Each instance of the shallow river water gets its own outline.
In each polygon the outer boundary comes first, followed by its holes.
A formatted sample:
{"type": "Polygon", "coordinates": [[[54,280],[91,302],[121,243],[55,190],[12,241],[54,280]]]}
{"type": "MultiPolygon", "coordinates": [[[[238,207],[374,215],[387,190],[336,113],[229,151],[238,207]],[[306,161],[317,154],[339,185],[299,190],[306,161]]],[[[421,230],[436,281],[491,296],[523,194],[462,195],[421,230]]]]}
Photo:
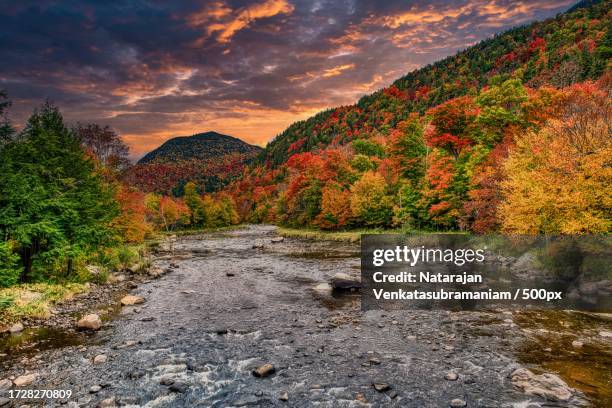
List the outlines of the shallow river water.
{"type": "Polygon", "coordinates": [[[448,407],[451,399],[463,399],[469,407],[508,407],[525,408],[587,405],[612,407],[610,339],[597,334],[610,331],[610,323],[582,315],[558,312],[546,313],[411,311],[361,313],[358,294],[332,295],[325,283],[337,272],[359,274],[359,248],[357,244],[305,241],[287,238],[281,243],[270,243],[276,235],[274,226],[250,226],[236,231],[178,238],[173,254],[154,261],[164,268],[170,261],[179,264],[171,273],[138,287],[132,293],[146,297],[146,303],[137,307],[126,307],[99,332],[76,341],[71,336],[66,347],[49,340],[51,346],[29,354],[25,364],[21,354],[9,353],[2,365],[8,374],[17,375],[28,369],[40,375],[32,388],[71,389],[74,397],[64,401],[47,401],[46,405],[95,406],[112,397],[117,405],[156,407],[302,406],[329,407],[448,407]],[[519,366],[538,372],[554,372],[578,390],[574,399],[566,403],[551,403],[513,388],[508,375],[519,366]],[[264,363],[274,364],[276,373],[266,378],[255,378],[250,371],[264,363]],[[109,358],[103,364],[92,364],[93,357],[103,353],[109,358]],[[379,393],[371,384],[386,383],[391,389],[379,393]],[[570,344],[579,338],[585,345],[577,350],[570,344]],[[459,376],[454,382],[444,378],[451,371],[459,376]],[[89,389],[97,384],[101,389],[93,394],[89,389]],[[254,249],[253,244],[264,244],[264,249],[254,249]],[[279,399],[286,392],[287,402],[279,399]]]}

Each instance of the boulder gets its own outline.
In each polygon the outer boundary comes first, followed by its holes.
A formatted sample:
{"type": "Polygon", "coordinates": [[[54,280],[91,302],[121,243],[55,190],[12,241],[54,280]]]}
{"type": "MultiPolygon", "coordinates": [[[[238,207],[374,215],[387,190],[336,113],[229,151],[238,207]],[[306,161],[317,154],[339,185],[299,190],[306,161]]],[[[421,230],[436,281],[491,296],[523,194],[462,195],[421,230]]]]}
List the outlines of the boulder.
{"type": "Polygon", "coordinates": [[[103,354],[99,354],[94,357],[93,362],[95,364],[102,364],[106,362],[107,360],[107,356],[103,354]]]}
{"type": "Polygon", "coordinates": [[[449,381],[456,381],[458,379],[458,375],[457,374],[453,372],[450,372],[445,375],[445,379],[449,381]]]}
{"type": "Polygon", "coordinates": [[[131,295],[125,295],[120,301],[122,306],[130,306],[138,304],[141,304],[145,302],[145,300],[143,297],[131,295]]]}
{"type": "Polygon", "coordinates": [[[374,383],[372,384],[375,390],[379,392],[384,392],[390,390],[391,388],[388,384],[384,383],[374,383]]]}
{"type": "Polygon", "coordinates": [[[567,385],[561,378],[556,375],[548,373],[537,375],[525,368],[519,368],[512,372],[511,376],[511,381],[513,385],[529,395],[536,395],[552,401],[567,401],[571,399],[574,390],[567,385]]]}
{"type": "Polygon", "coordinates": [[[268,363],[258,367],[252,371],[252,373],[255,377],[264,378],[262,377],[267,377],[271,375],[275,372],[275,367],[271,364],[268,363]]]}
{"type": "Polygon", "coordinates": [[[99,403],[98,407],[103,408],[108,408],[115,407],[117,406],[115,397],[111,397],[103,400],[99,403]]]}
{"type": "Polygon", "coordinates": [[[101,328],[102,324],[100,317],[96,314],[88,314],[80,319],[77,323],[77,327],[80,329],[93,330],[98,330],[101,328]]]}
{"type": "Polygon", "coordinates": [[[282,243],[284,241],[284,237],[276,237],[271,239],[271,243],[282,243]]]}
{"type": "Polygon", "coordinates": [[[17,377],[14,381],[14,385],[18,387],[21,387],[30,385],[36,380],[37,376],[36,374],[32,373],[33,374],[24,375],[17,377]]]}
{"type": "Polygon", "coordinates": [[[345,273],[339,272],[334,275],[331,280],[331,285],[333,289],[338,290],[348,290],[357,289],[361,287],[361,281],[360,277],[356,276],[352,276],[345,273]]]}

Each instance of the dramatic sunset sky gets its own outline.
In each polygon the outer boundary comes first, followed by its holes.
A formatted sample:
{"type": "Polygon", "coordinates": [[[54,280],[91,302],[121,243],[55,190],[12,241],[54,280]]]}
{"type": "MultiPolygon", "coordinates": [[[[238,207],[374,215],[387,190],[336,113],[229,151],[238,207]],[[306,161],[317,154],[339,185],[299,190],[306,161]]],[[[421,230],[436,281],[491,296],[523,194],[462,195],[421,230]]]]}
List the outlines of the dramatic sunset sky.
{"type": "Polygon", "coordinates": [[[446,56],[505,29],[537,19],[547,18],[566,9],[578,0],[463,0],[459,1],[399,0],[370,1],[348,0],[260,0],[178,1],[156,0],[113,1],[59,0],[52,1],[0,1],[0,89],[5,89],[13,101],[9,118],[20,127],[35,106],[48,98],[59,106],[69,122],[93,122],[111,126],[120,133],[131,147],[133,156],[138,157],[170,137],[214,130],[239,137],[248,142],[263,145],[292,122],[305,118],[325,108],[354,102],[362,95],[380,88],[409,71],[446,56]]]}

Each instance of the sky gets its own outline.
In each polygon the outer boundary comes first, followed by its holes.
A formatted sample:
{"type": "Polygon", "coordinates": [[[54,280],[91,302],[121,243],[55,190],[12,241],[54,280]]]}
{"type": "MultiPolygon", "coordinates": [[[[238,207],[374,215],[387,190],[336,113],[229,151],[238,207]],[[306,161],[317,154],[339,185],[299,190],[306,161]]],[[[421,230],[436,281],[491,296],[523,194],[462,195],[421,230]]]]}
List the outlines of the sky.
{"type": "Polygon", "coordinates": [[[111,1],[61,0],[50,1],[0,0],[0,89],[6,90],[13,104],[8,116],[17,127],[22,126],[34,108],[47,99],[58,105],[68,122],[95,123],[112,126],[130,146],[132,158],[138,158],[170,138],[212,130],[238,137],[252,144],[264,145],[293,122],[307,118],[326,108],[354,103],[361,96],[382,88],[406,73],[451,54],[511,27],[550,17],[569,8],[577,0],[462,0],[458,1],[402,0],[367,1],[351,0],[248,0],[178,1],[155,0],[111,1]]]}

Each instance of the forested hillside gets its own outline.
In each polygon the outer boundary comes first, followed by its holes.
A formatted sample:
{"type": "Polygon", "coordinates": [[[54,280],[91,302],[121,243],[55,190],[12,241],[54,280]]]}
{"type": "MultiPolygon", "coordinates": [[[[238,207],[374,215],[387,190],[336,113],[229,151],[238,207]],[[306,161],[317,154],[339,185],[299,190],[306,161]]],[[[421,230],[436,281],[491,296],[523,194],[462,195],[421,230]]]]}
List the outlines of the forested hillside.
{"type": "Polygon", "coordinates": [[[573,11],[548,20],[509,30],[445,59],[412,72],[397,80],[390,86],[360,99],[356,104],[327,110],[307,120],[295,123],[279,135],[266,147],[264,159],[274,166],[286,162],[291,154],[323,148],[327,146],[350,143],[353,139],[367,138],[381,134],[386,135],[412,112],[424,113],[428,109],[450,99],[465,95],[474,95],[495,76],[502,78],[514,77],[530,88],[538,88],[544,85],[549,85],[559,88],[578,82],[600,77],[606,69],[612,50],[612,40],[610,32],[609,1],[584,1],[573,7],[573,11]]]}
{"type": "Polygon", "coordinates": [[[241,216],[250,221],[268,221],[333,229],[363,226],[442,230],[469,229],[479,232],[583,232],[610,231],[610,59],[612,48],[610,29],[610,1],[588,1],[555,18],[507,31],[436,63],[407,74],[388,87],[359,100],[357,104],[328,110],[307,120],[293,124],[270,143],[260,157],[259,166],[252,167],[231,189],[241,216]]]}

